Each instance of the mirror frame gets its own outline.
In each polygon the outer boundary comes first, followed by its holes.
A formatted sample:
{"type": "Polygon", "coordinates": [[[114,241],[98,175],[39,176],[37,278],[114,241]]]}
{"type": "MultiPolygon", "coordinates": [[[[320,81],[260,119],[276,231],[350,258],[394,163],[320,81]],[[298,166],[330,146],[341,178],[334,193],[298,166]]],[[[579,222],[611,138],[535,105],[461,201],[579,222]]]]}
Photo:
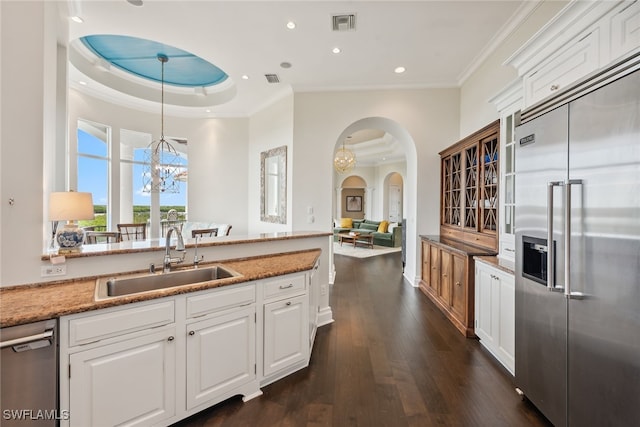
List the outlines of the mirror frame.
{"type": "Polygon", "coordinates": [[[287,206],[287,146],[283,146],[261,152],[261,172],[260,215],[261,221],[266,222],[282,224],[286,224],[287,206]],[[266,158],[277,157],[278,161],[278,201],[279,215],[269,215],[266,211],[266,167],[265,169],[266,158]]]}

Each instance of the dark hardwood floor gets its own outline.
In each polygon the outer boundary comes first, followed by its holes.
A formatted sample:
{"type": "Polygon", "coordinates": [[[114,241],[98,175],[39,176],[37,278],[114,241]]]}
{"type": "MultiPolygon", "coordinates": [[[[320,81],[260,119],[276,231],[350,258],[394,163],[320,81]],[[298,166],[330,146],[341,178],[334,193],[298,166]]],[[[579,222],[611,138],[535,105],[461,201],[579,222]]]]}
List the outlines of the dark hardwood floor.
{"type": "Polygon", "coordinates": [[[545,426],[549,424],[530,403],[521,400],[515,391],[512,376],[474,339],[464,338],[421,292],[403,279],[399,252],[365,259],[359,259],[335,255],[337,277],[329,298],[336,323],[319,328],[309,367],[264,388],[263,395],[244,404],[237,396],[177,424],[176,426],[477,426],[545,426]]]}

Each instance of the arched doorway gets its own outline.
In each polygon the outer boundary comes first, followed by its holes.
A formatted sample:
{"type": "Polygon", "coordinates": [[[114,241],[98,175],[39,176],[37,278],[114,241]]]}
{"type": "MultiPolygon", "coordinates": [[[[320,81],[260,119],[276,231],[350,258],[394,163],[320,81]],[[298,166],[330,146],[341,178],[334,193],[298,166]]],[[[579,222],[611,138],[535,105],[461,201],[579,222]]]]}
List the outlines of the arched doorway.
{"type": "Polygon", "coordinates": [[[403,185],[404,181],[402,175],[397,172],[392,172],[385,177],[383,191],[383,204],[385,217],[388,218],[389,222],[394,222],[401,223],[403,219],[403,185]]]}
{"type": "Polygon", "coordinates": [[[369,203],[366,197],[366,192],[367,184],[365,180],[359,176],[355,175],[350,175],[343,180],[338,193],[340,193],[336,204],[339,218],[349,217],[355,219],[364,219],[366,216],[366,208],[369,203]]]}
{"type": "MultiPolygon", "coordinates": [[[[371,181],[367,179],[370,197],[365,197],[369,202],[372,214],[381,216],[389,214],[388,197],[384,189],[392,176],[394,180],[401,178],[402,210],[399,214],[405,220],[406,232],[405,258],[406,262],[404,274],[411,284],[417,283],[417,270],[419,250],[416,227],[417,205],[417,152],[414,140],[405,128],[393,120],[382,117],[369,117],[357,121],[346,127],[337,138],[334,148],[334,152],[344,144],[348,137],[360,131],[378,130],[385,134],[385,138],[391,137],[396,145],[402,152],[404,160],[404,169],[399,171],[379,169],[377,173],[378,185],[372,187],[371,181]],[[396,172],[400,177],[391,174],[396,172]],[[385,201],[387,205],[385,210],[385,201]]],[[[343,180],[342,175],[335,173],[333,188],[337,190],[339,184],[343,180]]],[[[336,190],[334,200],[334,216],[338,215],[338,192],[336,190]]],[[[334,271],[332,265],[329,271],[334,271]]],[[[349,143],[353,143],[353,136],[349,143]]],[[[357,171],[352,173],[360,175],[357,171]]]]}

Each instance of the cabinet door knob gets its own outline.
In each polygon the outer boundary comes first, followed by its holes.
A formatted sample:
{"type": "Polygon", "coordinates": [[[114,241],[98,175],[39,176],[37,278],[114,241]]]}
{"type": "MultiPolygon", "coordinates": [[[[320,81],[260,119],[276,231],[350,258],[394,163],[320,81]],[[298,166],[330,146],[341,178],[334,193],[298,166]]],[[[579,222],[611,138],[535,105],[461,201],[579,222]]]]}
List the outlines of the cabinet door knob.
{"type": "Polygon", "coordinates": [[[457,286],[461,286],[461,281],[460,283],[459,281],[455,283],[457,286]]]}
{"type": "Polygon", "coordinates": [[[290,306],[292,303],[290,301],[285,304],[288,306],[290,306]]]}
{"type": "Polygon", "coordinates": [[[442,277],[445,277],[446,279],[447,275],[446,273],[442,275],[444,276],[442,277]]]}
{"type": "Polygon", "coordinates": [[[175,339],[174,336],[170,336],[166,339],[170,342],[173,341],[175,339]]]}
{"type": "Polygon", "coordinates": [[[192,330],[193,331],[189,331],[188,334],[190,336],[196,335],[194,334],[196,333],[192,330]]]}
{"type": "Polygon", "coordinates": [[[558,84],[555,84],[551,85],[550,89],[551,91],[555,91],[559,89],[559,85],[558,84]]]}

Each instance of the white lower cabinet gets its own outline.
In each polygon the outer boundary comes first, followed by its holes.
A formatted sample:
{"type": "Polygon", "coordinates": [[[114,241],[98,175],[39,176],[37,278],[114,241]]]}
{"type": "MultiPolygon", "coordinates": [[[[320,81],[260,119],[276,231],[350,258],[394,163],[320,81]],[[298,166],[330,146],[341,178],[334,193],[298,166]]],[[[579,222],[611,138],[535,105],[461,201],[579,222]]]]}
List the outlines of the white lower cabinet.
{"type": "Polygon", "coordinates": [[[308,360],[309,350],[307,321],[308,317],[308,300],[306,295],[302,295],[267,304],[264,305],[264,375],[268,376],[290,367],[308,360]]]}
{"type": "Polygon", "coordinates": [[[175,327],[170,326],[127,340],[75,353],[69,356],[70,376],[70,425],[79,427],[124,425],[133,426],[154,425],[175,415],[176,361],[175,327]]]}
{"type": "Polygon", "coordinates": [[[307,271],[254,282],[250,282],[60,317],[60,409],[69,411],[69,419],[60,421],[61,427],[144,426],[167,426],[235,395],[241,395],[247,400],[262,394],[259,388],[308,365],[310,352],[310,336],[315,330],[318,318],[309,314],[309,304],[316,306],[317,280],[313,280],[307,271]]]}
{"type": "Polygon", "coordinates": [[[475,286],[475,333],[483,346],[493,354],[507,369],[513,376],[515,372],[515,284],[514,275],[478,260],[475,264],[476,271],[475,286]]]}
{"type": "Polygon", "coordinates": [[[186,367],[187,381],[187,409],[192,409],[213,400],[218,397],[224,398],[239,387],[256,380],[256,358],[255,345],[256,335],[255,304],[251,306],[209,319],[195,322],[187,325],[187,334],[186,353],[187,363],[186,367]]]}

